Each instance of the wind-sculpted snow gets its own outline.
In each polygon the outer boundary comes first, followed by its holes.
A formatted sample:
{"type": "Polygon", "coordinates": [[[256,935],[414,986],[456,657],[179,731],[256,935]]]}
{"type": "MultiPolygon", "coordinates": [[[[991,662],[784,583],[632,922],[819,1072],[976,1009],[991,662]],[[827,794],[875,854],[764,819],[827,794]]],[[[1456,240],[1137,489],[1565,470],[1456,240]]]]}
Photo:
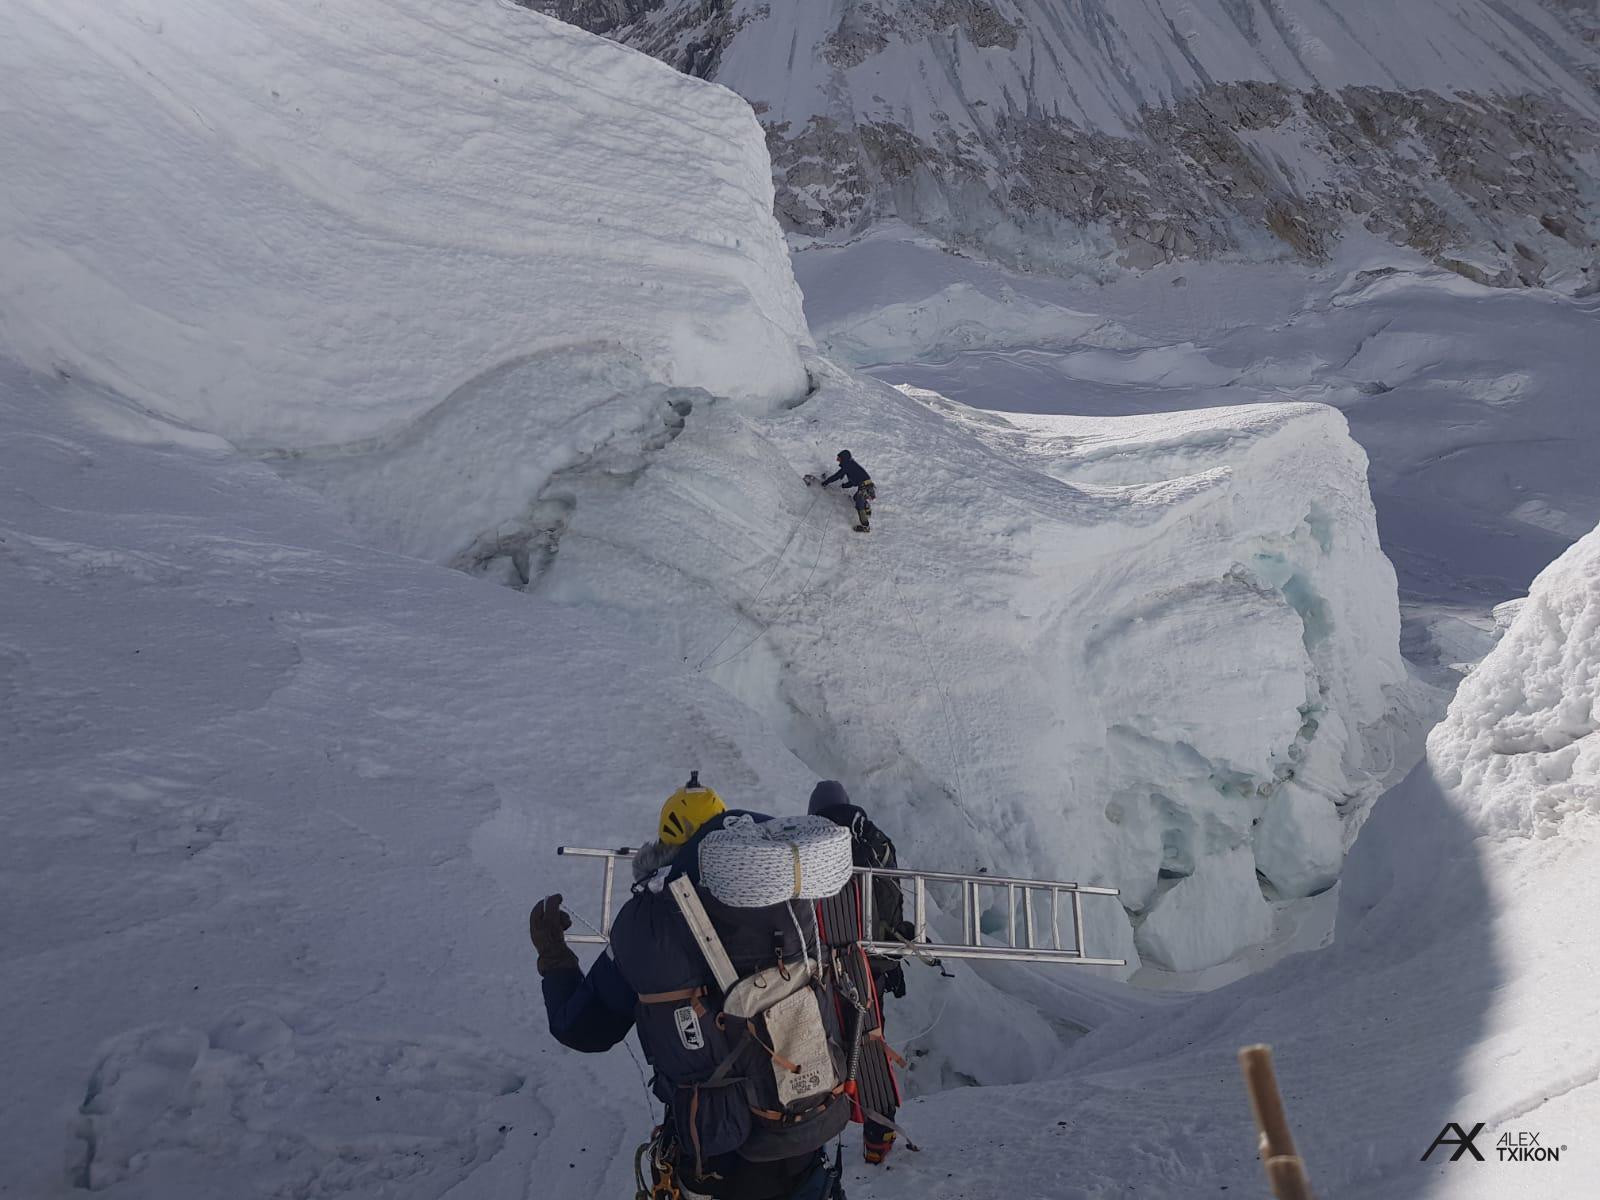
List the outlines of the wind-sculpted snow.
{"type": "Polygon", "coordinates": [[[598,348],[664,387],[700,387],[765,406],[803,393],[804,321],[772,210],[772,184],[759,128],[739,98],[541,16],[487,0],[447,4],[346,0],[324,7],[287,0],[108,5],[88,0],[18,0],[0,14],[0,338],[34,367],[107,383],[153,410],[251,446],[295,449],[398,435],[419,415],[469,401],[479,380],[493,386],[510,366],[552,351],[598,348]]]}
{"type": "Polygon", "coordinates": [[[1500,643],[1464,681],[1445,720],[1429,737],[1429,758],[1442,784],[1457,793],[1483,831],[1490,834],[1554,836],[1564,821],[1582,814],[1600,816],[1600,530],[1583,538],[1537,578],[1526,601],[1520,605],[1500,643]]]}

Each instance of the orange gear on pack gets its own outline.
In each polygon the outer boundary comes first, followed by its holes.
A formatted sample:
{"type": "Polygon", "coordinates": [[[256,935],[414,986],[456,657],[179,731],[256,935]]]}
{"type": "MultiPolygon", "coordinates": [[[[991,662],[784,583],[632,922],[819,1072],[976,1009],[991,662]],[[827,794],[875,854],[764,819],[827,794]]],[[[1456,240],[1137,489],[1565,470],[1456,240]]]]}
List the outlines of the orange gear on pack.
{"type": "Polygon", "coordinates": [[[660,812],[659,831],[660,840],[668,845],[680,846],[686,843],[700,827],[712,818],[726,810],[726,806],[716,792],[700,783],[697,771],[693,771],[687,783],[667,799],[660,812]]]}

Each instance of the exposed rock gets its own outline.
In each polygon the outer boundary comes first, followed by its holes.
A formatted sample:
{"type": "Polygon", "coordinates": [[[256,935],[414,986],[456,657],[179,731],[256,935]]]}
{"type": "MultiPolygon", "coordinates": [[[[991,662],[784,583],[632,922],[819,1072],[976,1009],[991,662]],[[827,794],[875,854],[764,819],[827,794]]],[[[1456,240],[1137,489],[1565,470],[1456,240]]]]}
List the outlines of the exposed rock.
{"type": "Polygon", "coordinates": [[[765,5],[737,14],[735,0],[515,0],[519,4],[611,38],[663,60],[684,73],[706,79],[714,79],[726,46],[747,23],[764,18],[771,10],[765,5]]]}
{"type": "MultiPolygon", "coordinates": [[[[1585,45],[1600,47],[1600,0],[1540,0],[1544,7],[1555,13],[1585,45]]],[[[1600,68],[1591,65],[1583,71],[1596,91],[1600,93],[1600,68]]]]}
{"type": "Polygon", "coordinates": [[[668,0],[519,0],[523,5],[596,33],[607,34],[636,20],[644,14],[662,8],[668,0]]]}
{"type": "MultiPolygon", "coordinates": [[[[1473,277],[1504,286],[1535,286],[1557,280],[1571,291],[1599,278],[1600,122],[1580,80],[1600,81],[1600,6],[1593,0],[1540,0],[1578,36],[1565,41],[1547,16],[1517,28],[1573,81],[1564,95],[1539,89],[1545,76],[1531,66],[1519,92],[1439,91],[1368,85],[1325,87],[1272,79],[1211,82],[1175,23],[1170,33],[1195,82],[1180,87],[1170,61],[1156,100],[1134,70],[1155,65],[1120,61],[1116,11],[1093,3],[1065,16],[1035,0],[840,0],[816,45],[803,44],[796,15],[745,0],[523,0],[708,78],[717,78],[726,56],[762,38],[788,38],[795,83],[752,98],[769,136],[779,218],[794,235],[824,239],[857,232],[877,219],[895,215],[954,245],[1029,269],[1111,272],[1179,259],[1229,257],[1323,260],[1351,222],[1473,277]],[[1083,25],[1096,60],[1063,32],[1062,23],[1083,25]],[[893,52],[898,77],[874,61],[893,52]],[[1101,109],[1077,93],[1098,86],[1101,109]],[[1094,122],[1080,115],[1113,106],[1094,122]]],[[[1245,43],[1258,48],[1277,36],[1301,55],[1306,36],[1244,4],[1221,6],[1245,43]]],[[[1520,64],[1531,50],[1484,46],[1486,61],[1520,64]]],[[[1145,40],[1143,53],[1174,54],[1145,40]]]]}

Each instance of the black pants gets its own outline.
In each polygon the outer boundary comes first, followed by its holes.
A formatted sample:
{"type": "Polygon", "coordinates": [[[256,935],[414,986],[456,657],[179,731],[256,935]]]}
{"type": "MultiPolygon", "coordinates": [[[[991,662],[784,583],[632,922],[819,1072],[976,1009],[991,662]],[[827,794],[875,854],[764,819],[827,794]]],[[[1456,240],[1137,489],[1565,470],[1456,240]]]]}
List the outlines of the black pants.
{"type": "Polygon", "coordinates": [[[854,493],[854,504],[859,524],[864,528],[870,528],[871,508],[871,502],[875,497],[875,487],[870,481],[861,485],[854,493]]]}
{"type": "MultiPolygon", "coordinates": [[[[693,1191],[720,1200],[793,1200],[797,1197],[811,1198],[807,1185],[817,1183],[817,1176],[827,1170],[827,1163],[822,1150],[797,1158],[757,1163],[740,1158],[737,1154],[721,1155],[706,1162],[706,1177],[698,1178],[693,1174],[692,1163],[679,1156],[684,1168],[681,1174],[682,1184],[693,1191]]],[[[824,1200],[827,1191],[818,1192],[815,1200],[824,1200]]]]}

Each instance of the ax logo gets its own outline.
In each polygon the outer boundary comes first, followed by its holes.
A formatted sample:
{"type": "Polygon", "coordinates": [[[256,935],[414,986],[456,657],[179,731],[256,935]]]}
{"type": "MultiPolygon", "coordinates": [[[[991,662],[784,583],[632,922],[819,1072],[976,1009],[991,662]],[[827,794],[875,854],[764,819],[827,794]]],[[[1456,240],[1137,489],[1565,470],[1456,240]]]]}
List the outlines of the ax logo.
{"type": "Polygon", "coordinates": [[[1485,1162],[1483,1154],[1474,1145],[1475,1138],[1484,1130],[1486,1122],[1479,1122],[1469,1131],[1464,1131],[1461,1125],[1454,1122],[1446,1124],[1422,1157],[1421,1161],[1427,1162],[1432,1154],[1442,1146],[1454,1145],[1456,1149],[1448,1161],[1454,1162],[1459,1160],[1463,1154],[1470,1153],[1477,1162],[1485,1162]]]}

